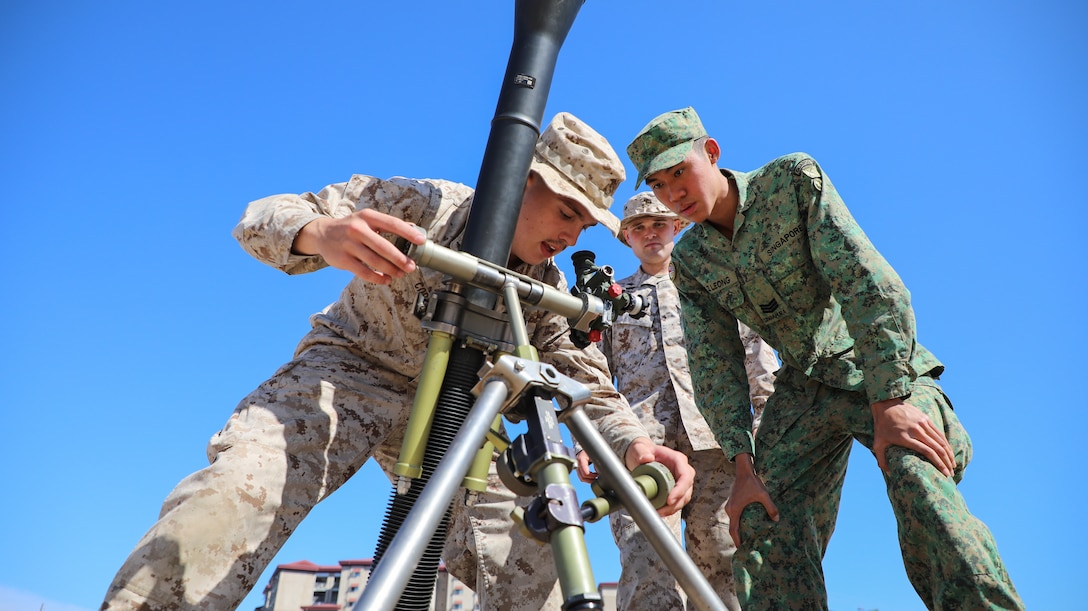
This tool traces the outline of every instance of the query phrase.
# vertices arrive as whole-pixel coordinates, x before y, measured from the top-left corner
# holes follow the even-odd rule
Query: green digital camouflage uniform
[[[899,526],[899,538],[908,577],[929,609],[1022,609],[1022,604],[1010,580],[989,529],[970,513],[956,486],[971,457],[971,442],[936,380],[944,368],[918,341],[908,290],[860,229],[818,163],[802,153],[778,159],[750,173],[724,170],[740,196],[731,240],[706,222],[689,229],[674,249],[675,282],[680,293],[693,380],[700,407],[729,457],[754,452],[755,465],[780,513],[780,522],[772,522],[760,504],[746,507],[740,528],[743,544],[733,558],[738,594],[744,609],[827,609],[821,563],[834,526],[853,439],[873,449],[872,403],[904,396],[943,430],[956,455],[955,477],[945,477],[924,457],[895,445],[888,452],[887,492]],[[753,443],[741,343],[735,325],[739,318],[776,348],[783,364]]]
[[[241,402],[223,429],[213,436],[207,450],[211,464],[182,481],[165,501],[159,519],[140,542],[114,580],[102,609],[180,610],[193,609],[236,609],[284,542],[311,509],[349,479],[372,455],[387,474],[392,474],[429,338],[412,312],[416,296],[443,288],[443,274],[419,267],[411,274],[384,287],[353,278],[335,303],[312,317],[312,329],[297,347],[295,357]],[[461,243],[473,195],[470,187],[440,180],[381,179],[357,174],[345,183],[331,185],[318,193],[273,196],[251,203],[234,233],[245,249],[260,261],[293,275],[326,267],[322,257],[292,255],[292,244],[301,227],[320,216],[341,217],[367,207],[416,223],[437,243],[457,250]],[[536,611],[559,608],[562,599],[550,550],[517,533],[510,515],[517,498],[499,483],[492,466],[489,490],[474,503],[455,502],[444,558],[450,573],[476,589],[483,609]],[[588,386],[594,398],[585,409],[612,448],[622,457],[631,440],[648,435],[608,379],[605,358],[594,346],[580,351],[570,342],[565,318],[533,309],[526,316],[531,340],[545,362]],[[551,261],[515,270],[565,290],[562,272]]]
[[[617,282],[631,295],[642,297],[648,305],[647,314],[637,319],[623,313],[599,343],[616,381],[616,387],[626,398],[654,442],[685,453],[697,474],[691,500],[681,512],[664,519],[679,540],[682,520],[685,550],[729,609],[740,609],[735,594],[731,561],[735,548],[729,532],[729,522],[724,506],[736,475],[733,463],[724,455],[695,403],[681,323],[681,308],[678,293],[667,275],[649,275],[641,270]],[[609,514],[610,525],[621,556],[621,574],[617,592],[618,611],[659,611],[685,608],[685,597],[676,580],[625,509]],[[741,336],[745,349],[746,386],[754,412],[760,414],[771,391],[778,362],[771,348],[757,335],[741,324]]]

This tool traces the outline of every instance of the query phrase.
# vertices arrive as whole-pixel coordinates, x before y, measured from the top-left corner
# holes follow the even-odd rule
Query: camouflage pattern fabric
[[[783,516],[771,529],[761,506],[748,506],[741,525],[742,546],[733,557],[739,598],[746,609],[825,609],[827,604],[820,564],[835,521],[851,438],[872,445],[871,403],[910,395],[910,401],[945,429],[960,461],[960,476],[970,457],[969,439],[934,381],[944,368],[917,340],[909,294],[900,279],[868,240],[817,163],[807,155],[793,153],[747,174],[723,169],[740,195],[732,239],[705,223],[691,228],[674,249],[675,281],[683,303],[685,329],[695,391],[703,413],[729,457],[754,451],[756,467]],[[969,513],[954,483],[927,461],[900,447],[888,452],[891,471],[886,476],[909,578],[929,608],[1023,608],[987,528]],[[740,387],[744,380],[743,349],[735,324],[739,318],[776,348],[783,365],[754,443],[747,397]]]
[[[666,431],[681,431],[687,436],[694,451],[721,448],[695,402],[681,318],[681,303],[676,289],[669,277],[648,275],[640,270],[618,282],[626,292],[642,297],[648,304],[648,314],[636,319],[625,313],[617,318],[612,328],[605,332],[599,345],[607,360],[618,390],[624,395],[654,442],[671,447]],[[772,348],[744,324],[737,324],[745,353],[744,366],[746,377],[742,387],[750,405],[761,411],[773,390],[774,374],[779,365]]]
[[[906,287],[860,229],[831,184],[812,159],[801,154],[783,157],[749,174],[733,173],[740,198],[732,241],[705,222],[692,227],[677,243],[673,256],[677,287],[683,299],[690,361],[717,365],[695,367],[692,375],[700,405],[729,456],[752,451],[750,417],[737,407],[749,404],[743,388],[742,346],[734,327],[738,318],[776,348],[781,362],[836,388],[865,391],[871,402],[905,396],[913,379],[922,374],[940,375],[944,366],[916,340],[915,321]]]
[[[748,378],[749,395],[753,414],[753,434],[758,430],[767,400],[774,391],[774,380],[780,364],[772,347],[744,323],[738,321],[738,329],[745,354],[745,368]]]
[[[735,477],[735,468],[719,449],[695,451],[689,448],[684,452],[698,475],[691,501],[678,513],[663,519],[676,538],[684,542],[685,551],[729,610],[735,611],[740,609],[735,592],[732,559],[736,548],[729,533],[729,522],[724,506]],[[698,608],[686,596],[674,577],[627,511],[622,510],[609,514],[610,527],[620,553],[621,573],[617,591],[617,610],[624,611],[694,610]]]
[[[744,609],[827,609],[827,601],[821,563],[834,527],[853,439],[872,450],[873,420],[865,393],[832,388],[787,367],[780,372],[756,441],[755,464],[780,512],[779,522],[771,521],[760,504],[748,505],[742,517],[742,546],[733,560],[739,598]],[[908,577],[928,609],[1023,609],[987,526],[970,513],[957,486],[972,455],[971,441],[937,382],[925,375],[912,382],[910,402],[920,409],[943,431],[955,452],[956,466],[952,479],[943,476],[923,457],[905,448],[893,447],[887,453],[889,472],[885,474],[886,490],[898,524],[899,540]]]
[[[735,468],[721,451],[710,428],[700,414],[693,395],[680,317],[682,308],[675,287],[666,275],[650,275],[640,271],[617,282],[630,294],[642,297],[648,304],[648,312],[638,319],[624,313],[606,333],[600,344],[621,393],[625,395],[654,442],[685,453],[698,474],[691,501],[680,514],[665,519],[679,540],[683,519],[685,550],[729,609],[739,609],[734,592],[731,559],[735,547],[728,531],[729,524],[724,505],[735,478]],[[684,609],[686,599],[673,576],[627,512],[622,510],[609,515],[612,531],[621,555],[621,575],[616,596],[619,611]],[[752,403],[761,411],[773,388],[774,372],[779,367],[772,349],[761,339],[744,326],[749,391]]]
[[[149,611],[218,610],[236,608],[255,585],[264,569],[311,508],[349,479],[372,456],[391,475],[428,339],[411,310],[417,294],[441,289],[442,275],[423,268],[384,287],[352,279],[338,301],[312,317],[312,330],[301,340],[294,358],[240,403],[224,428],[213,437],[208,449],[210,465],[184,479],[166,499],[160,517],[136,547],[111,584],[101,609],[139,609]],[[251,203],[234,232],[244,248],[259,260],[291,274],[324,268],[323,259],[290,254],[294,237],[305,224],[321,215],[341,217],[367,206],[416,223],[438,244],[459,247],[473,193],[467,186],[443,181],[356,177],[313,194],[273,196]],[[472,506],[456,503],[446,550],[451,574],[476,587],[485,610],[558,608],[556,577],[549,551],[512,532],[514,497],[492,478],[492,487]],[[610,382],[603,354],[593,347],[579,351],[569,340],[565,318],[534,309],[527,315],[530,337],[544,361],[589,387],[595,397],[585,409],[612,448],[622,456],[629,443],[646,432]],[[552,261],[516,270],[565,290],[565,279]],[[452,533],[453,526],[471,531]]]

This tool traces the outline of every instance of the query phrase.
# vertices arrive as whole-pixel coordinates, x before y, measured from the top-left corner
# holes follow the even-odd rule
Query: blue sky
[[[512,36],[512,2],[467,3],[265,2],[64,2],[41,0],[0,7],[0,176],[8,196],[0,377],[5,466],[0,472],[0,611],[90,611],[176,481],[205,464],[204,445],[242,397],[289,358],[312,313],[335,299],[348,277],[337,269],[291,278],[249,259],[229,235],[247,202],[269,194],[315,190],[358,173],[476,181]],[[590,2],[582,8],[561,52],[545,118],[563,109],[583,118],[621,150],[650,117],[692,104],[723,147],[722,165],[745,171],[787,152],[805,151],[819,159],[857,219],[912,291],[921,341],[948,365],[943,384],[974,440],[975,458],[961,487],[972,510],[992,528],[1009,570],[1030,609],[1062,609],[1083,604],[1085,494],[1082,455],[1086,400],[1062,395],[1085,364],[1076,347],[1087,342],[1083,149],[1088,133],[1087,10],[1082,3],[1052,1],[876,2]],[[922,609],[900,563],[893,521],[874,459],[855,445],[839,521],[824,564],[833,611]],[[309,516],[273,564],[371,557],[390,487],[377,468],[370,465]],[[597,581],[618,579],[618,555],[603,523],[587,534]],[[595,228],[580,243],[625,275],[636,265],[628,249]],[[621,186],[615,211],[635,190],[631,179]],[[259,587],[241,608],[260,605]]]

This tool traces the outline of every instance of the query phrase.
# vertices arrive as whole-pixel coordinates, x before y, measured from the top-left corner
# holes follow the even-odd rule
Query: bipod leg
[[[526,416],[527,432],[517,438],[511,446],[511,459],[523,466],[522,472],[528,473],[537,486],[538,494],[526,508],[516,508],[514,517],[521,525],[525,533],[541,542],[550,543],[564,600],[563,611],[599,610],[605,608],[594,577],[585,540],[584,523],[570,475],[575,463],[573,452],[564,445],[551,397],[540,391],[534,391],[527,398],[521,413]]]
[[[661,519],[651,503],[620,460],[606,443],[580,405],[560,412],[560,419],[570,427],[572,434],[592,460],[605,487],[612,489],[683,589],[691,602],[704,611],[724,611],[726,607],[704,576],[693,563],[671,531]]]
[[[507,398],[508,389],[501,379],[495,379],[485,384],[463,425],[451,443],[446,454],[437,467],[391,542],[387,551],[370,576],[362,595],[353,607],[353,611],[389,611],[393,610],[435,531],[444,517],[456,492],[460,486],[492,424]]]

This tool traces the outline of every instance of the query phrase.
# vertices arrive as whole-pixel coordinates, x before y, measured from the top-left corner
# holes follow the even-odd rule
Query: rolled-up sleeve
[[[263,263],[290,274],[310,272],[327,266],[320,256],[303,256],[292,253],[292,246],[299,231],[307,224],[320,217],[342,218],[355,211],[361,202],[350,200],[345,196],[350,183],[341,183],[327,186],[318,193],[288,194],[273,195],[253,201],[247,207],[232,233],[246,252]]]
[[[537,347],[542,361],[552,365],[562,374],[587,386],[592,396],[591,400],[584,407],[587,416],[594,422],[604,439],[619,457],[623,458],[630,443],[639,437],[650,437],[630,407],[626,398],[615,389],[605,355],[592,343],[584,349],[578,349],[569,338],[569,326],[565,318],[553,313],[537,311],[533,313],[534,324],[532,344]],[[542,280],[565,291],[566,283],[560,271],[553,266]]]

